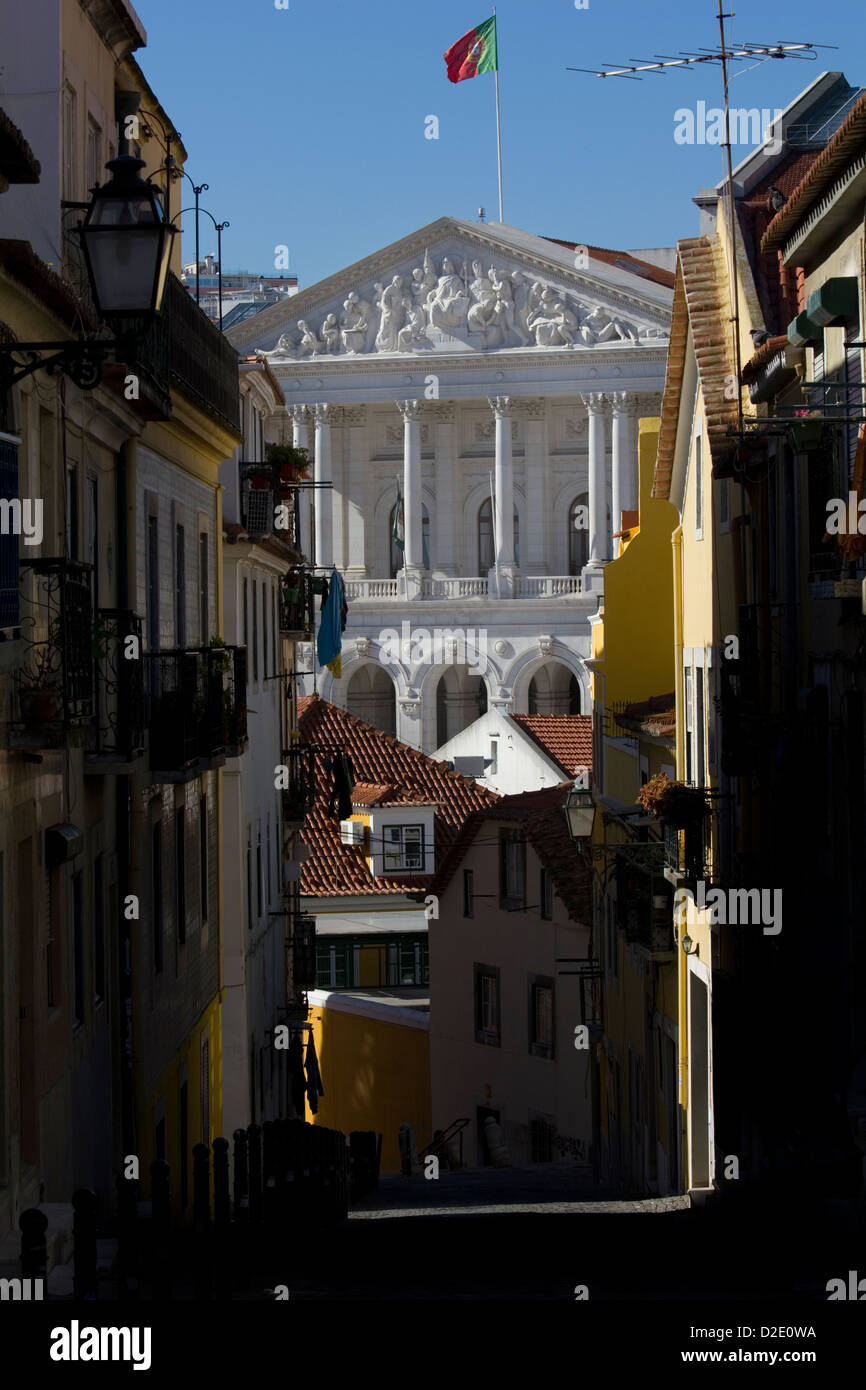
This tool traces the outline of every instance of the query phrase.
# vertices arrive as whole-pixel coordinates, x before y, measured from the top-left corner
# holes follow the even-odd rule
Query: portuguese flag
[[[483,73],[498,70],[496,26],[496,19],[495,15],[468,32],[447,50],[444,55],[449,81],[456,83]]]

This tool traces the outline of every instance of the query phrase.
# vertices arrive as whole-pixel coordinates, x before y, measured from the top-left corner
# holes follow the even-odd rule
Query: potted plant
[[[682,782],[669,779],[665,773],[658,773],[639,790],[637,801],[663,823],[682,828],[701,820],[709,812],[704,792],[699,788],[693,788]]]
[[[267,463],[273,468],[278,469],[280,480],[285,483],[308,478],[309,459],[307,450],[287,444],[272,444],[265,445],[265,454]]]
[[[808,452],[816,450],[822,443],[824,431],[824,422],[819,413],[803,409],[795,411],[795,423],[792,423],[789,430],[792,446],[797,452]]]

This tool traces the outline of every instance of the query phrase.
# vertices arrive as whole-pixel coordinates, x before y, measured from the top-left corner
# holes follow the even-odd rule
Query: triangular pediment
[[[240,349],[264,352],[275,366],[334,360],[421,358],[447,354],[525,351],[553,352],[664,346],[669,336],[671,290],[626,268],[594,258],[590,249],[569,247],[499,224],[478,224],[443,218],[244,322],[226,336]]]

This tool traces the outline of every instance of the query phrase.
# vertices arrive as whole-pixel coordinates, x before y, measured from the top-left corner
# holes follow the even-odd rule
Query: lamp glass
[[[121,156],[107,164],[112,176],[108,183],[96,189],[80,234],[97,309],[103,318],[121,315],[153,315],[159,311],[165,287],[174,229],[166,223],[161,206],[153,188],[141,179],[139,172],[145,162],[128,156]]]

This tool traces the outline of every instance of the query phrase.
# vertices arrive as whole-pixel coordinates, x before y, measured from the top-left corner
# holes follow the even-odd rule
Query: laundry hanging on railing
[[[329,580],[322,581],[327,587],[327,595],[324,600],[317,640],[317,652],[319,664],[330,669],[337,680],[342,676],[341,664],[342,634],[346,626],[348,610],[343,582],[338,570],[334,569]]]

